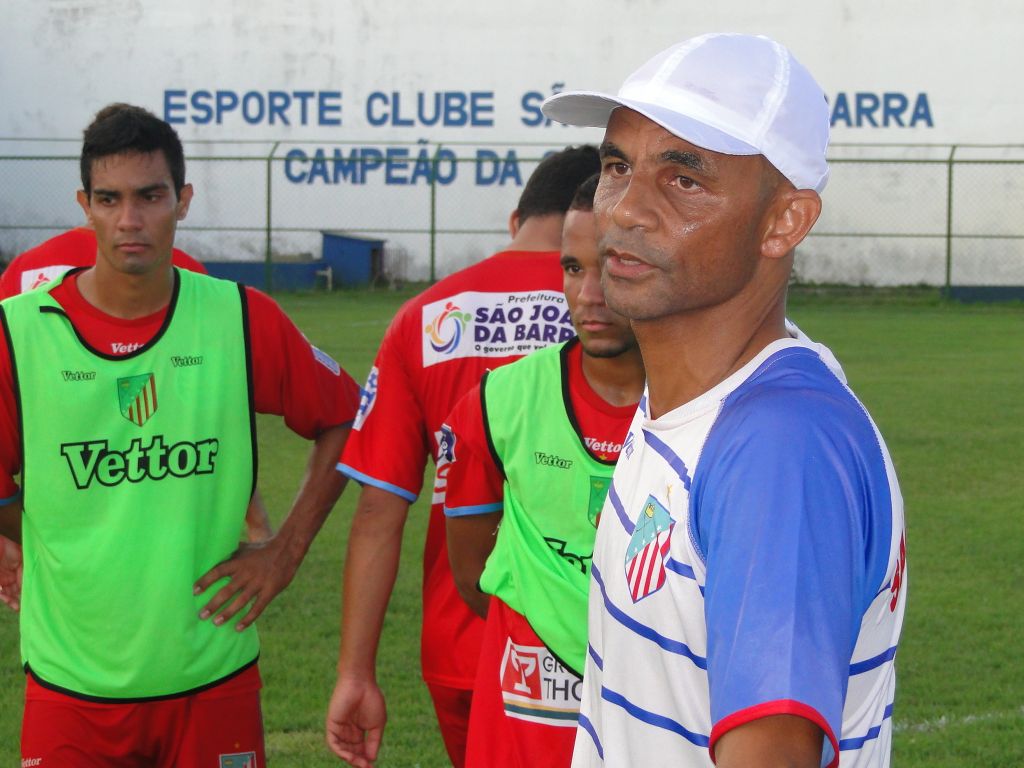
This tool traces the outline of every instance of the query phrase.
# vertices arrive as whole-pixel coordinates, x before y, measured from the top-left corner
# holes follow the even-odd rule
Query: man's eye
[[[677,176],[675,179],[675,184],[683,189],[691,189],[699,187],[699,184],[691,178],[686,176]]]

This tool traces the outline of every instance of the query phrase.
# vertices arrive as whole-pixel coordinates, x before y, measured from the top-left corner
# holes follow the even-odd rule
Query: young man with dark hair
[[[572,765],[576,768],[636,765],[878,768],[889,765],[896,680],[894,664],[907,599],[903,505],[893,465],[880,434],[826,350],[794,334],[785,321],[786,297],[795,251],[816,222],[828,173],[829,110],[822,88],[784,46],[761,35],[709,34],[681,42],[656,55],[628,78],[616,95],[576,92],[554,95],[541,108],[550,118],[574,125],[605,126],[601,174],[595,208],[607,303],[630,320],[643,356],[649,385],[625,441],[597,532],[590,584],[588,647],[582,704]]]
[[[177,222],[187,215],[193,188],[174,177],[168,158],[181,156],[181,144],[169,126],[142,109],[117,104],[102,110],[85,132],[86,163],[78,200],[97,236],[96,265],[72,271],[48,287],[0,303],[5,340],[0,351],[0,533],[24,546],[24,584],[20,602],[22,651],[27,677],[21,756],[26,764],[170,766],[265,765],[257,666],[259,643],[252,622],[289,582],[345,483],[333,467],[356,410],[356,385],[335,362],[310,344],[270,298],[252,289],[172,267],[171,254]],[[283,414],[290,428],[315,442],[299,493],[279,532],[262,545],[238,545],[238,534],[256,482],[255,411]],[[0,587],[11,589],[12,550],[6,543],[0,561]],[[126,352],[106,352],[115,340]],[[20,470],[22,490],[13,481]]]
[[[173,128],[166,122],[153,120],[153,115],[143,108],[123,103],[113,103],[99,111],[85,134],[80,157],[80,174],[84,193],[87,198],[92,194],[92,184],[94,165],[97,160],[107,157],[125,147],[131,147],[132,151],[147,154],[159,151],[163,154],[175,196],[179,198],[185,185],[185,163],[183,146]]]
[[[529,207],[513,211],[508,222],[512,240],[507,249],[444,279],[403,306],[388,329],[366,383],[358,417],[338,469],[363,484],[352,526],[344,572],[342,625],[337,684],[329,706],[326,725],[328,744],[337,755],[359,767],[375,761],[386,719],[384,696],[376,680],[376,658],[384,617],[396,575],[407,511],[421,490],[428,455],[436,465],[430,521],[423,556],[422,674],[429,688],[449,756],[456,768],[463,764],[470,703],[483,623],[461,600],[453,583],[445,547],[443,505],[447,466],[440,446],[441,424],[457,400],[487,371],[573,335],[566,309],[558,255],[565,212],[578,185],[599,168],[595,147],[578,147],[557,153],[540,162],[521,193]]]
[[[467,746],[467,768],[526,768],[539,765],[567,768],[571,759],[586,650],[587,587],[596,525],[618,455],[644,387],[644,367],[628,320],[609,309],[604,301],[593,211],[597,174],[578,191],[564,224],[561,259],[566,300],[578,337],[491,372],[457,404],[442,430],[450,468],[445,507],[449,556],[457,588],[474,611],[487,619],[477,672]]]

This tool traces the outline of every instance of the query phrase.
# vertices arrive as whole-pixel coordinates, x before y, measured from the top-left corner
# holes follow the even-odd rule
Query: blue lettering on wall
[[[503,158],[494,151],[485,149],[478,149],[476,155],[475,172],[475,181],[478,186],[504,185],[511,180],[521,187],[522,181],[516,151],[511,148]]]
[[[931,129],[934,125],[927,93],[922,92],[913,97],[899,92],[856,92],[851,94],[838,92],[832,102],[830,120],[832,126],[843,126],[853,128],[927,127]]]
[[[366,99],[366,120],[372,126],[410,127],[414,126],[471,127],[494,127],[494,93],[490,91],[474,91],[470,92],[454,91],[427,92],[421,91],[411,94],[394,91],[390,92],[374,91]]]
[[[520,118],[520,122],[527,127],[549,126],[553,124],[552,120],[544,116],[541,110],[541,105],[545,98],[545,94],[540,91],[529,91],[524,93],[520,101],[523,114]],[[551,84],[551,94],[560,93],[564,88],[565,82],[556,82]]]
[[[523,95],[521,101],[521,106],[524,114],[521,118],[522,124],[529,127],[535,127],[544,124],[545,118],[540,107],[545,98],[545,94],[535,91],[530,91]]]
[[[310,154],[299,148],[291,149],[284,158],[284,173],[288,181],[295,184],[342,184],[363,185],[372,180],[379,179],[387,186],[430,185],[434,179],[438,185],[449,185],[456,179],[457,159],[453,150],[440,149],[432,156],[428,147],[421,147],[418,151],[405,147],[352,147],[346,156],[344,148],[336,147],[330,150],[320,147]]]
[[[342,126],[342,92],[302,90],[289,92],[276,90],[266,91],[252,90],[242,93],[226,89],[212,91],[204,89],[194,90],[169,89],[164,92],[164,120],[172,124],[191,124],[202,125],[238,122],[250,125],[293,125]]]

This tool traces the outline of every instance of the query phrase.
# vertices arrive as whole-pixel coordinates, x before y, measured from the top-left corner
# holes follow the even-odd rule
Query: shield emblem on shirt
[[[152,415],[157,410],[157,398],[155,386],[155,379],[152,373],[117,379],[117,384],[120,412],[124,417],[138,426],[142,426]]]
[[[652,494],[646,500],[634,524],[634,530],[625,554],[625,573],[633,602],[635,603],[659,590],[664,585],[666,578],[666,570],[665,563],[670,549],[671,537],[675,522],[668,511]]]
[[[596,528],[611,485],[611,478],[599,476],[590,476],[590,490],[588,510],[588,518],[591,524]]]

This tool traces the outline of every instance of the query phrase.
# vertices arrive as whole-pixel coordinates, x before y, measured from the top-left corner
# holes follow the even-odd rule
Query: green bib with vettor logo
[[[575,341],[538,351],[488,373],[481,385],[484,420],[492,455],[504,474],[503,515],[495,544],[479,581],[482,591],[496,596],[527,619],[534,631],[563,664],[582,675],[585,660],[589,577],[598,517],[606,498],[615,463],[597,459],[587,450],[572,408],[568,382],[568,354]]]
[[[23,540],[25,565],[21,613],[21,655],[32,674],[47,686],[82,696],[106,699],[142,699],[186,693],[229,676],[257,658],[259,642],[254,628],[236,632],[231,621],[219,628],[197,616],[220,584],[195,597],[192,583],[235,550],[254,483],[255,435],[250,389],[244,289],[233,283],[175,269],[175,288],[163,327],[148,344],[124,356],[88,348],[48,289],[23,294],[2,303],[19,400],[23,443]]]

